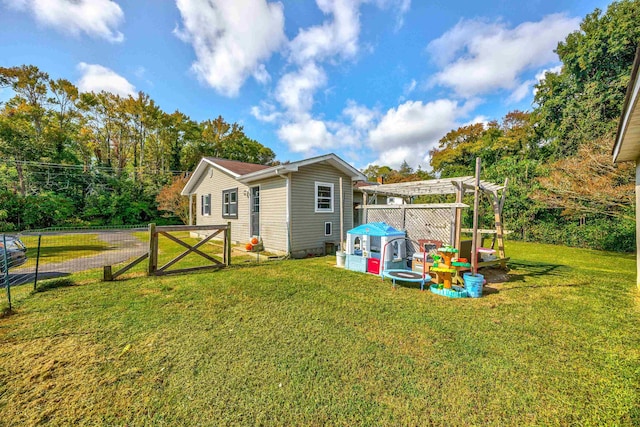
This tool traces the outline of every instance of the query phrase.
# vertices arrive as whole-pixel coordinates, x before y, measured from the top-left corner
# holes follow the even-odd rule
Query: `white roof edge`
[[[200,177],[206,169],[206,164],[214,167],[228,174],[234,178],[241,176],[223,167],[211,160],[205,157],[203,157],[198,164],[196,168],[185,186],[181,192],[181,195],[187,196],[191,194],[191,188]]]
[[[618,161],[618,156],[620,155],[620,151],[625,141],[625,137],[627,133],[629,122],[638,105],[638,96],[640,92],[640,79],[636,78],[631,94],[630,100],[625,111],[623,111],[622,121],[620,131],[617,136],[613,152],[613,159],[614,163]],[[619,160],[623,162],[627,160]]]
[[[328,154],[280,165],[259,171],[243,175],[237,178],[239,182],[251,182],[256,180],[278,175],[280,170],[285,173],[292,172],[297,172],[299,168],[309,165],[329,160],[337,163],[338,169],[341,169],[352,177],[352,181],[362,180],[366,180],[366,178],[362,173],[333,153]]]

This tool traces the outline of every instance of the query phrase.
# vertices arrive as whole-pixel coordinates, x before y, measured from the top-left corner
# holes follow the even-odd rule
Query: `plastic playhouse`
[[[380,274],[381,264],[383,269],[404,269],[406,266],[404,258],[406,253],[405,238],[405,232],[396,229],[383,222],[369,223],[363,224],[347,232],[346,263],[346,268],[354,271]],[[385,246],[384,259],[382,258]]]
[[[346,268],[354,271],[379,275],[383,278],[390,278],[395,289],[397,281],[419,283],[422,291],[426,282],[433,282],[429,287],[432,293],[452,298],[481,297],[484,280],[483,276],[479,274],[474,275],[469,272],[471,265],[467,259],[458,257],[459,250],[449,245],[440,246],[431,241],[420,241],[419,246],[423,251],[412,254],[410,263],[407,258],[407,241],[413,242],[407,238],[404,231],[398,230],[383,222],[375,222],[361,225],[347,232]],[[410,264],[414,269],[408,268]]]

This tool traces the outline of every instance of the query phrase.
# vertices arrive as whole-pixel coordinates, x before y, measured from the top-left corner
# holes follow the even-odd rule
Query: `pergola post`
[[[478,222],[479,197],[480,183],[480,177],[481,161],[480,156],[476,158],[475,174],[474,197],[473,220],[473,228],[471,256],[472,273],[473,275],[477,274],[478,265],[477,254],[478,244],[477,240]]]
[[[462,226],[461,222],[462,212],[462,208],[457,207],[455,211],[455,237],[454,244],[455,248],[460,250],[461,246],[461,230]],[[456,183],[456,203],[462,203],[463,199],[463,187],[462,183]]]

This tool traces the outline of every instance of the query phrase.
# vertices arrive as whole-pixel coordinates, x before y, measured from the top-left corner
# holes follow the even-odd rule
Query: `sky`
[[[280,0],[0,0],[0,67],[35,65],[52,77],[69,79],[83,91],[108,91],[125,96],[144,91],[166,112],[180,111],[198,121],[221,116],[228,122],[241,123],[247,136],[274,150],[279,161],[293,161],[333,152],[360,170],[373,163],[397,168],[405,161],[413,168],[429,169],[429,152],[447,132],[464,125],[502,118],[508,111],[533,109],[533,86],[549,71],[558,71],[560,64],[554,49],[570,32],[578,30],[581,20],[597,7],[604,11],[610,1],[586,0],[482,0]],[[8,89],[0,89],[0,98],[9,96]]]

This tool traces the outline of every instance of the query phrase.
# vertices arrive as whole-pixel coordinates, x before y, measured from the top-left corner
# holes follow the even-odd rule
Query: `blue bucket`
[[[464,285],[470,297],[474,298],[478,298],[482,296],[482,292],[484,280],[484,276],[480,274],[473,275],[472,273],[464,273],[463,275]]]

